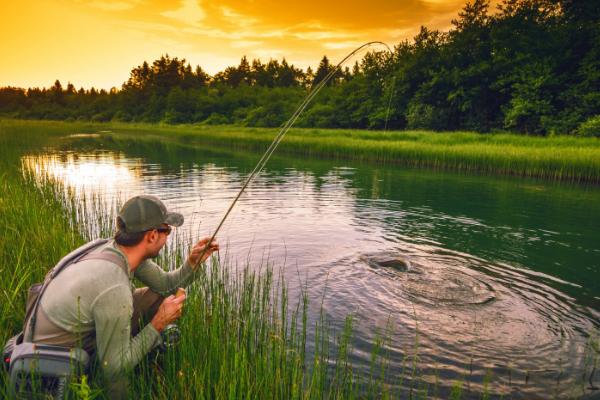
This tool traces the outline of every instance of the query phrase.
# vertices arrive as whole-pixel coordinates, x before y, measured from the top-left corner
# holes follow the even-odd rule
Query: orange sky
[[[0,66],[0,86],[49,86],[59,78],[65,87],[68,80],[77,86],[102,88],[119,87],[128,77],[131,69],[146,60],[150,62],[164,54],[187,59],[194,67],[197,63],[211,75],[229,65],[237,65],[242,55],[266,61],[270,58],[285,59],[299,67],[316,66],[325,53],[333,62],[340,59],[347,53],[364,42],[378,40],[393,45],[414,35],[421,25],[447,30],[466,0],[346,0],[342,1],[308,0],[295,2],[268,0],[90,0],[33,0],[25,1],[1,0],[0,51],[2,55]]]

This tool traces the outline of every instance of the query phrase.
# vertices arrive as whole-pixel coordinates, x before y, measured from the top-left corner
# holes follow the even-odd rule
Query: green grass
[[[24,312],[25,289],[32,283],[42,279],[49,267],[75,246],[83,243],[83,237],[72,228],[72,221],[65,215],[62,203],[54,197],[54,192],[48,187],[37,187],[32,180],[24,176],[20,168],[20,158],[23,152],[33,149],[37,144],[46,142],[53,132],[49,130],[40,135],[33,136],[27,133],[28,128],[24,125],[23,130],[15,129],[7,130],[4,124],[0,124],[0,223],[4,232],[0,236],[0,274],[2,281],[0,296],[0,340],[2,341],[20,325]],[[64,129],[58,127],[56,133]]]
[[[12,125],[9,131],[4,124],[0,124],[0,221],[3,231],[0,238],[0,343],[3,345],[7,339],[21,329],[25,308],[26,289],[33,283],[41,281],[48,269],[73,248],[83,243],[84,239],[72,226],[72,220],[66,215],[62,203],[54,197],[54,193],[51,187],[37,187],[31,179],[24,177],[20,169],[20,157],[23,152],[33,149],[37,144],[46,142],[53,133],[51,128],[35,136],[27,134],[28,128],[24,125],[16,127]],[[0,388],[6,388],[6,374],[0,373]],[[56,134],[62,128],[57,128]]]
[[[308,157],[333,159],[356,160],[384,164],[464,171],[477,173],[539,177],[548,179],[581,182],[585,181],[600,182],[600,141],[595,138],[580,138],[569,136],[561,136],[546,138],[509,134],[482,134],[466,132],[441,133],[417,131],[389,132],[349,130],[291,129],[276,152]],[[106,128],[113,131],[116,137],[123,136],[140,140],[152,140],[173,141],[189,145],[199,144],[253,151],[264,151],[278,130],[272,129],[248,128],[225,126],[168,126],[146,125],[110,124]]]

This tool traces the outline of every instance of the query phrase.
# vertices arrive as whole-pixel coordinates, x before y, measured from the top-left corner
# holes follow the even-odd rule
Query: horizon
[[[355,0],[323,4],[313,1],[285,4],[269,0],[260,2],[228,0],[217,3],[194,0],[167,1],[159,0],[98,0],[85,3],[80,0],[43,0],[34,4],[9,3],[4,5],[6,22],[0,29],[5,40],[0,46],[6,60],[0,65],[0,87],[49,88],[58,80],[65,86],[71,82],[76,88],[119,89],[126,82],[132,69],[146,61],[150,63],[164,55],[184,59],[194,67],[198,65],[211,76],[229,66],[237,66],[243,56],[265,62],[284,59],[305,71],[309,66],[314,70],[325,54],[334,64],[357,46],[376,39],[392,47],[403,41],[412,39],[422,26],[432,29],[447,30],[465,4],[466,0],[408,0],[400,4],[392,0],[378,0],[370,8]],[[347,66],[361,58],[359,54]],[[489,11],[495,10],[493,1]]]

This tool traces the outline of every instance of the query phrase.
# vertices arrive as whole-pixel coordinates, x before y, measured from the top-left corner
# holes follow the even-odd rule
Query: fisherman
[[[52,280],[41,298],[34,329],[33,342],[81,348],[94,355],[106,379],[110,398],[125,398],[127,386],[126,373],[136,366],[144,356],[161,343],[161,331],[181,316],[185,295],[175,297],[174,293],[192,282],[197,268],[214,252],[220,250],[216,240],[209,244],[210,238],[204,238],[194,245],[185,263],[178,269],[166,272],[151,259],[157,257],[173,227],[180,227],[183,222],[183,215],[173,212],[168,212],[165,206],[156,196],[141,195],[132,198],[124,204],[117,217],[117,230],[113,239],[92,251],[94,257],[87,257],[68,266]],[[134,276],[148,287],[135,289],[133,285]]]

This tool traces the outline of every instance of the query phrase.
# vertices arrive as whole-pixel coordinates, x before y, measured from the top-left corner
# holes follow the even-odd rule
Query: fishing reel
[[[176,324],[172,323],[173,324],[169,324],[162,330],[161,335],[162,342],[159,346],[159,351],[162,353],[174,348],[180,342],[181,338],[181,332],[179,328]],[[185,290],[181,288],[178,288],[175,294],[175,299],[186,294]]]
[[[175,324],[170,324],[165,327],[161,333],[162,342],[159,347],[160,351],[164,353],[165,352],[174,348],[180,342],[181,338],[181,332],[179,327]]]

